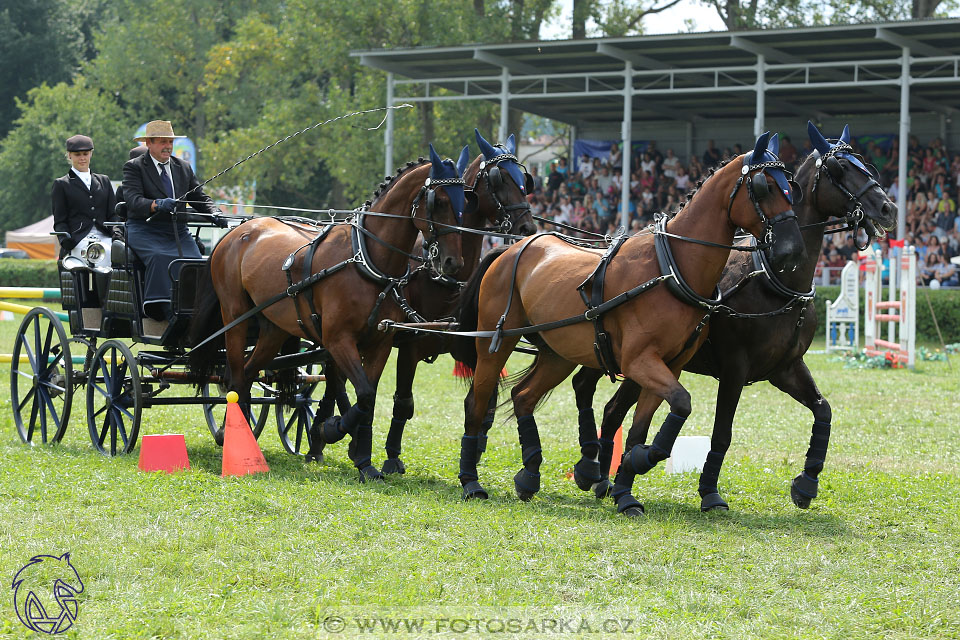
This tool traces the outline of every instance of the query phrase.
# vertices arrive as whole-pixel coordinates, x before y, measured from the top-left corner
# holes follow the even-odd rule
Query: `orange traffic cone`
[[[160,434],[158,435],[144,435],[141,440],[138,468],[142,471],[150,472],[157,471],[163,471],[170,473],[180,470],[189,470],[190,466],[183,434]]]
[[[615,476],[619,467],[624,449],[622,424],[613,437],[614,448],[609,471],[609,474],[611,478]],[[599,428],[598,430],[598,438],[599,436]]]
[[[245,417],[237,402],[239,398],[236,392],[231,391],[227,395],[228,402],[226,412],[222,464],[222,477],[237,475],[243,475],[269,471],[269,468]]]

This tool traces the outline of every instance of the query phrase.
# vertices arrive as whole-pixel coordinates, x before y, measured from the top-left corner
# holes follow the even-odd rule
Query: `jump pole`
[[[864,323],[865,353],[869,356],[882,356],[892,359],[895,364],[915,368],[916,251],[914,246],[904,246],[898,259],[891,264],[891,273],[898,266],[899,300],[882,301],[882,258],[879,252],[867,249],[865,263],[865,300]],[[881,339],[881,323],[889,323],[888,340]],[[894,325],[899,341],[893,337]]]

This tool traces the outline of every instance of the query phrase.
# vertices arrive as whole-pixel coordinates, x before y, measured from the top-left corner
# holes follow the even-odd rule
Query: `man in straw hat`
[[[186,213],[188,202],[196,212],[215,213],[213,202],[200,188],[199,183],[189,164],[172,155],[174,138],[186,137],[175,135],[171,122],[158,120],[147,123],[145,133],[134,140],[145,142],[147,152],[125,163],[123,170],[123,191],[127,206],[127,242],[145,265],[144,314],[155,320],[170,319],[172,283],[169,274],[169,263],[178,258],[201,258],[200,252],[181,216],[174,224],[171,212]]]

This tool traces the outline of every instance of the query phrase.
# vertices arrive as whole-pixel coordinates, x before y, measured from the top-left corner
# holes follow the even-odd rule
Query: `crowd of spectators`
[[[918,282],[935,286],[960,286],[959,267],[949,261],[960,254],[960,217],[957,206],[960,183],[960,154],[949,154],[942,140],[936,138],[923,147],[915,136],[910,136],[908,149],[906,242],[918,248]],[[590,232],[612,235],[620,225],[620,202],[624,172],[621,149],[613,143],[607,156],[601,158],[581,156],[575,169],[564,156],[553,161],[545,178],[532,168],[536,190],[528,196],[534,214]],[[675,211],[706,172],[725,158],[733,157],[743,152],[739,145],[719,150],[711,139],[702,155],[681,160],[671,148],[662,153],[653,140],[641,152],[632,154],[629,170],[629,233],[635,233],[652,223],[654,214],[661,211]],[[878,181],[895,203],[898,196],[898,144],[895,138],[885,147],[882,142],[870,142],[857,150],[878,172]],[[821,283],[838,283],[840,269],[850,260],[857,260],[857,251],[853,237],[847,234],[826,236],[817,273]],[[788,136],[781,136],[780,158],[794,170],[810,152],[809,142],[802,148],[795,147]],[[883,250],[885,259],[890,250],[888,240],[873,245]]]

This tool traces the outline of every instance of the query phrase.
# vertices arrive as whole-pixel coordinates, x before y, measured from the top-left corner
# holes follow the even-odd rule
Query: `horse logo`
[[[83,592],[84,586],[76,570],[70,562],[70,555],[68,551],[61,556],[40,555],[31,558],[30,562],[18,571],[12,582],[15,608],[19,619],[26,627],[36,632],[50,635],[64,632],[72,626],[78,615],[78,606],[77,595]],[[53,601],[49,600],[52,591]]]

